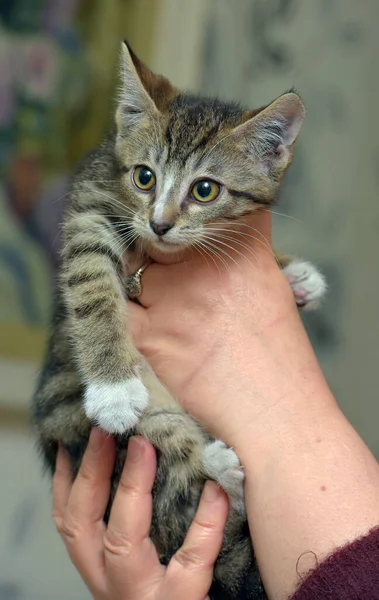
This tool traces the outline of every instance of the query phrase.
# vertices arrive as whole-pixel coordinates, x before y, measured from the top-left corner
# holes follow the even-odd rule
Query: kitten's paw
[[[231,502],[232,506],[242,512],[244,512],[244,474],[238,458],[234,451],[218,439],[206,445],[203,451],[203,467],[206,475],[217,482],[225,491],[228,495]]]
[[[141,413],[148,405],[149,398],[147,389],[144,385],[137,377],[136,377],[113,384],[101,382],[92,382],[87,387],[84,398],[84,406],[86,414],[90,420],[94,422],[102,429],[112,434],[120,434],[131,429],[138,423]]]
[[[326,292],[327,288],[326,282],[324,276],[318,271],[316,267],[309,262],[294,260],[283,269],[283,272],[292,289],[298,307],[307,310],[315,310],[319,305]]]

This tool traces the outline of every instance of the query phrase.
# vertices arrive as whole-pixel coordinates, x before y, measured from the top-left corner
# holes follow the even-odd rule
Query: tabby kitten
[[[142,434],[154,444],[159,456],[157,477],[154,490],[154,514],[151,535],[163,563],[167,562],[181,544],[195,512],[205,478],[214,478],[229,493],[231,508],[223,548],[216,566],[211,598],[265,598],[254,560],[243,504],[243,475],[236,455],[220,441],[212,439],[157,382],[134,347],[125,325],[125,276],[128,264],[144,262],[155,249],[168,253],[199,244],[209,253],[216,249],[225,262],[233,222],[250,213],[275,202],[282,177],[291,161],[295,142],[304,117],[304,105],[294,92],[284,94],[267,107],[251,111],[213,99],[205,99],[178,91],[164,77],[155,75],[123,43],[121,61],[121,88],[116,111],[116,126],[98,149],[88,156],[74,179],[63,227],[62,265],[47,356],[33,401],[33,418],[41,450],[47,466],[54,472],[58,443],[62,444],[70,455],[75,474],[79,467],[92,425],[96,424],[117,438],[118,450],[111,497],[105,518],[107,519],[125,456],[128,437],[135,433]],[[322,276],[308,263],[281,258],[281,263],[299,305],[314,307],[324,293],[325,284]]]

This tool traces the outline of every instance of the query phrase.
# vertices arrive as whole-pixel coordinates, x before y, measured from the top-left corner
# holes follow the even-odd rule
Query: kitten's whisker
[[[233,242],[237,244],[251,253],[254,258],[256,259],[258,258],[256,254],[250,246],[232,237],[223,235],[224,234],[219,234],[221,235],[217,235],[217,238],[210,238],[213,239],[218,239],[227,240]]]
[[[120,179],[102,179],[98,180],[94,179],[90,179],[84,180],[83,178],[82,182],[89,183],[115,183],[120,182]]]
[[[119,215],[121,214],[115,214],[95,213],[98,214],[98,215],[107,219],[114,218],[123,219],[127,222],[132,223],[131,217],[129,215],[125,214]],[[84,213],[86,214],[80,215],[78,215],[78,219],[80,216],[86,217],[88,213]]]
[[[118,244],[119,251],[125,252],[139,237],[140,236],[136,233],[132,234],[128,232],[120,236],[119,241],[119,246]]]
[[[253,235],[248,233],[235,230],[231,229],[221,228],[206,228],[206,231],[213,233],[223,232],[231,234],[238,235],[244,238],[248,238],[253,240],[262,244],[266,247],[264,243],[260,239]]]
[[[61,222],[58,226],[58,230],[52,242],[51,246],[51,250],[54,250],[54,247],[57,241],[59,236],[60,236],[62,232],[63,225]]]
[[[69,238],[69,244],[79,236],[89,231],[97,229],[106,229],[106,225],[102,223],[95,223],[89,227],[84,229],[80,229],[76,234]],[[117,229],[122,227],[131,231],[133,230],[133,226],[130,224],[119,221],[111,224],[116,230],[117,237],[119,236],[119,232]],[[58,237],[62,232],[62,224],[59,230],[54,239],[52,243],[52,247],[53,249]],[[87,215],[77,215],[76,218],[84,217]],[[98,215],[103,217],[104,215]]]
[[[238,253],[234,248],[223,242],[214,238],[210,238],[208,235],[204,240],[207,244],[209,246],[213,247],[226,256],[231,260],[240,268],[241,268],[241,266],[229,253],[218,246],[218,244],[228,247]],[[226,267],[228,268],[229,266],[226,262]],[[216,244],[213,244],[212,241],[216,242]],[[241,256],[243,256],[242,253]]]
[[[274,253],[271,247],[267,247],[267,245],[261,240],[255,236],[254,235],[229,228],[212,228],[207,227],[206,230],[209,231],[213,233],[224,232],[236,234],[245,237],[249,238],[261,244],[266,248],[268,249],[270,253],[274,255]]]
[[[262,244],[264,242],[252,234],[242,231],[228,227],[229,228],[208,227],[207,225],[206,230],[209,231],[223,231],[232,233],[251,238],[258,242]]]
[[[265,245],[266,248],[272,253],[273,253],[271,246],[271,245],[267,239],[259,230],[254,227],[243,222],[238,222],[238,225],[241,226],[248,227],[246,228],[250,229],[259,235],[265,241],[260,240],[257,238],[255,238],[256,240]],[[223,222],[219,223],[223,225],[228,225],[228,223]],[[230,229],[229,227],[230,231],[232,231],[231,227]]]
[[[224,258],[217,252],[215,252],[215,249],[220,251],[220,249],[207,241],[208,240],[202,239],[204,240],[198,241],[202,246],[203,248],[208,250],[212,256],[214,256],[226,267],[224,268],[228,268],[228,265]]]
[[[210,266],[208,260],[207,256],[204,252],[203,254],[204,251],[200,245],[196,242],[194,242],[191,247],[192,253],[193,255],[195,249],[199,251],[200,253],[204,258],[206,262],[208,267]],[[213,261],[214,263],[214,259],[211,257]],[[207,252],[208,256],[210,255]]]
[[[269,212],[272,214],[290,219],[302,224],[304,224],[304,221],[293,216],[270,209],[265,208],[261,207],[263,208],[258,209],[263,212]]]
[[[104,227],[104,225],[99,223],[98,224],[94,224],[91,226],[87,228],[83,229],[81,229],[75,234],[71,237],[67,238],[67,242],[71,244],[77,237],[89,231],[100,228],[103,229]],[[58,235],[57,233],[57,235],[56,238]]]
[[[119,241],[122,243],[126,241],[128,242],[131,240],[137,239],[140,236],[135,232],[122,232],[120,236],[119,237]]]
[[[117,237],[118,241],[121,241],[127,238],[129,238],[136,234],[133,230],[123,229],[119,229],[121,230],[117,232]]]
[[[100,228],[101,229],[105,229],[105,225],[102,223],[96,223],[89,227],[84,229],[80,229],[74,236],[69,238],[69,243],[71,243],[77,237],[89,231]],[[116,227],[124,224],[120,222],[120,224],[114,224]],[[56,237],[59,235],[58,233]]]
[[[109,250],[109,245],[100,242],[100,248],[104,248],[105,250]],[[74,256],[79,256],[83,254],[83,252],[80,248],[78,251],[74,253]],[[113,246],[112,249],[115,253],[116,251],[114,247]],[[118,251],[117,254],[119,254]]]
[[[231,250],[232,250],[237,253],[236,254],[240,256],[252,265],[251,261],[243,254],[237,249],[234,247],[225,242],[224,242],[217,238],[214,238],[209,236],[208,235],[207,240],[211,240],[217,244],[220,244],[227,247]],[[229,254],[229,256],[233,261],[236,265],[238,265],[242,270],[241,264],[239,263],[235,260]]]
[[[243,221],[236,221],[238,224],[238,226],[245,227],[252,230],[258,234],[267,242],[267,240],[265,236],[256,228],[251,225],[248,224]],[[215,222],[214,225],[229,225],[229,222]]]
[[[88,210],[87,212],[79,213],[75,213],[75,218],[76,220],[80,219],[84,219],[95,216],[106,218],[106,219],[111,218],[117,218],[121,219],[130,220],[129,222],[132,223],[129,216],[124,214],[120,215],[115,214],[115,213],[110,214],[100,213],[102,212]],[[63,224],[62,222],[61,227]]]
[[[221,275],[221,270],[219,265],[220,261],[224,267],[228,269],[228,265],[225,262],[222,257],[211,248],[207,247],[206,245],[202,244],[201,247],[207,254],[212,260],[218,271],[219,275]]]
[[[219,274],[220,274],[220,270],[219,266],[214,257],[203,245],[202,243],[197,241],[198,242],[194,242],[193,247],[194,248],[196,248],[205,259],[207,263],[208,266],[210,266],[207,259],[207,256],[210,257],[217,269]]]
[[[71,194],[71,190],[69,190],[69,191],[62,195],[56,199],[52,201],[52,204],[59,202],[61,200],[70,194]]]
[[[134,228],[132,222],[118,221],[110,224],[110,225],[116,229],[117,236],[121,235],[120,234],[119,229],[122,228],[131,232],[132,232]],[[100,228],[101,229],[106,229],[108,224],[102,223],[95,223],[89,227],[84,229],[80,229],[71,239],[70,237],[70,242],[80,235],[91,230]],[[77,220],[81,218],[84,219],[88,219],[88,213],[75,215],[75,219]],[[108,216],[115,217],[117,215],[105,215],[99,212],[96,216],[107,219]],[[58,236],[61,232],[62,228],[62,225],[53,242],[53,246],[54,245]],[[125,216],[121,214],[121,218],[125,218]]]
[[[115,232],[116,236],[115,244],[113,246],[114,251],[121,256],[124,251],[129,247],[138,236],[136,233],[135,235],[133,225],[120,221],[112,224],[116,230]],[[79,231],[68,240],[70,244],[79,236],[90,231],[103,230],[107,227],[102,223],[96,223],[89,227]],[[100,241],[102,247],[107,248],[107,245],[101,241],[101,236],[96,237],[96,241]],[[83,217],[83,218],[87,215],[78,215],[78,218]],[[104,215],[99,214],[99,217],[104,217]]]
[[[128,211],[134,215],[136,214],[136,211],[134,211],[129,207],[122,203],[121,201],[114,197],[107,194],[101,190],[96,189],[96,193],[98,193],[103,196],[109,199],[113,203],[118,206],[119,206],[124,210]]]

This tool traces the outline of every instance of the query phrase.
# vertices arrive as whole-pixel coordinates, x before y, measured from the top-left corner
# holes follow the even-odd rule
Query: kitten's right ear
[[[299,96],[293,92],[288,92],[278,98],[268,106],[253,113],[249,119],[235,129],[235,134],[243,140],[249,150],[264,164],[266,168],[281,171],[286,169],[292,157],[295,142],[300,131],[305,114],[305,108]]]
[[[125,40],[121,46],[120,69],[121,87],[118,102],[118,108],[116,114],[116,122],[119,127],[127,127],[136,124],[144,115],[157,116],[160,112],[164,112],[172,98],[177,94],[177,91],[164,76],[155,75],[134,53]]]

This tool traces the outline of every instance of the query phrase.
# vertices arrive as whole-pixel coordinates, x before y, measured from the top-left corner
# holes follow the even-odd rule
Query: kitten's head
[[[205,99],[178,91],[164,77],[153,74],[132,52],[124,42],[122,46],[121,69],[121,87],[116,116],[117,131],[116,154],[122,174],[122,189],[126,197],[134,234],[146,244],[170,252],[217,237],[216,228],[226,228],[231,219],[237,219],[275,201],[282,177],[291,161],[294,147],[304,116],[304,105],[295,93],[286,93],[267,106],[254,111],[245,111],[236,104],[224,103],[216,99]]]

